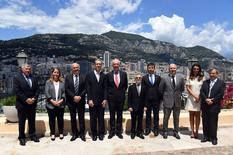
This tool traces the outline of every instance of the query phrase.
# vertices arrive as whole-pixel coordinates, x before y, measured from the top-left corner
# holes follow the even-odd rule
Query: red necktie
[[[118,74],[114,74],[115,76],[115,84],[118,89],[119,82],[118,79]]]

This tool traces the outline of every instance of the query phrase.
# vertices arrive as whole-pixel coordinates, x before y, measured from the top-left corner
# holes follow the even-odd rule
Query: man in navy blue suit
[[[25,123],[26,119],[28,119],[29,129],[29,135],[32,141],[37,142],[39,142],[39,140],[37,136],[36,137],[35,121],[36,111],[37,101],[39,94],[39,87],[36,78],[31,75],[31,69],[30,65],[24,63],[21,67],[21,71],[14,79],[14,91],[16,95],[16,106],[18,114],[19,122],[18,121],[19,127],[19,134],[18,138],[20,143],[23,147],[26,143],[24,130],[25,132]]]

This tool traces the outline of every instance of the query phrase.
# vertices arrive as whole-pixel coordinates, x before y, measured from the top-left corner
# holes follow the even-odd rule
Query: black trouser
[[[77,134],[84,135],[85,133],[85,120],[84,116],[85,110],[85,104],[83,103],[73,103],[73,105],[71,106],[69,106],[69,108],[71,119],[71,124],[72,134],[75,135],[79,135]],[[78,112],[79,128],[79,132],[77,126],[76,113]]]
[[[136,133],[141,134],[142,132],[142,126],[143,114],[143,110],[138,110],[140,111],[134,111],[130,112],[131,116],[131,133],[135,134]],[[136,126],[137,123],[137,127]],[[137,128],[137,130],[135,129]]]
[[[202,109],[202,115],[203,131],[204,137],[209,138],[211,140],[217,140],[217,136],[218,120],[218,114],[220,113],[216,112],[210,112],[209,110],[205,110],[203,111]]]
[[[123,103],[115,103],[111,102],[109,103],[110,119],[110,133],[113,134],[121,134],[122,132],[122,117],[123,107]],[[116,127],[115,125],[115,114],[117,114],[117,116]]]
[[[89,108],[90,112],[90,125],[92,133],[92,135],[104,135],[105,131],[104,116],[104,112],[105,108],[104,108],[100,105],[98,106],[91,107]],[[98,133],[97,130],[97,119],[98,121]]]
[[[64,113],[64,108],[55,108],[53,109],[47,109],[49,118],[50,134],[53,135],[55,134],[55,125],[56,123],[55,122],[57,117],[57,121],[59,134],[63,134],[64,124],[64,117],[63,119]]]
[[[164,113],[163,124],[163,128],[164,132],[167,132],[168,130],[168,123],[170,116],[172,110],[173,112],[173,117],[174,131],[177,132],[179,131],[179,119],[180,111],[180,107],[177,107],[173,106],[173,108],[170,108],[164,107]]]
[[[153,129],[153,131],[158,131],[159,129],[159,107],[160,109],[159,103],[156,103],[156,106],[152,105],[154,104],[147,106],[146,117],[146,130],[149,130],[150,132],[151,128],[151,113],[153,110],[153,126],[154,124]]]
[[[18,139],[25,139],[25,125],[26,119],[28,119],[29,131],[29,136],[32,137],[36,135],[35,132],[36,131],[35,126],[35,122],[36,110],[35,108],[31,108],[29,109],[17,109],[18,115],[18,119],[19,119],[18,123],[18,127],[19,133]]]

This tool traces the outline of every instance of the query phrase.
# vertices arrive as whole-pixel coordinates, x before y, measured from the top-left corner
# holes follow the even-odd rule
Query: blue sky
[[[99,34],[113,30],[117,31],[133,33],[141,35],[151,39],[171,42],[178,46],[182,46],[189,47],[199,45],[215,50],[225,56],[232,57],[233,41],[233,1],[229,0],[141,0],[0,0],[0,40],[6,40],[25,37],[40,33],[76,33]]]

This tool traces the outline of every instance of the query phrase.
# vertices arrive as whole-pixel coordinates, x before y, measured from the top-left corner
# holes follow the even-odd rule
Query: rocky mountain
[[[188,48],[182,47],[178,47],[171,43],[148,39],[139,35],[111,31],[100,35],[74,34],[40,34],[29,37],[19,39],[15,39],[7,41],[0,41],[0,60],[11,58],[16,56],[19,51],[24,50],[29,56],[42,55],[53,56],[51,55],[60,56],[75,55],[80,57],[88,59],[92,58],[96,56],[101,56],[103,52],[107,50],[111,53],[112,57],[120,57],[124,61],[136,61],[140,59],[145,59],[146,61],[159,62],[167,62],[172,59],[178,63],[183,64],[187,62],[185,61],[193,55],[198,59],[207,58],[208,59],[214,58],[223,59],[224,57],[217,53],[211,50],[204,47],[198,46]]]

